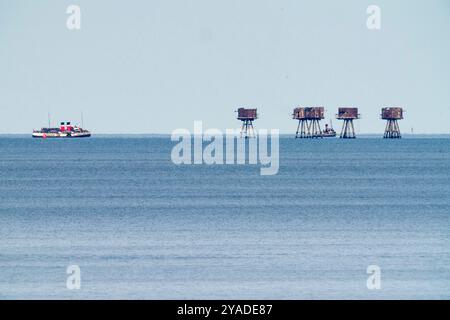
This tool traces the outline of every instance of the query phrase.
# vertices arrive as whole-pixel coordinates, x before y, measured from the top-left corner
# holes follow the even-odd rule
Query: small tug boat
[[[336,137],[336,133],[334,129],[332,128],[332,124],[330,121],[330,126],[327,124],[325,124],[325,128],[323,132],[322,133],[322,137],[326,138],[329,137]]]
[[[72,126],[70,122],[64,123],[66,122],[61,122],[60,128],[43,128],[40,130],[33,130],[32,137],[35,138],[82,138],[89,137],[92,135],[89,131],[77,126]]]

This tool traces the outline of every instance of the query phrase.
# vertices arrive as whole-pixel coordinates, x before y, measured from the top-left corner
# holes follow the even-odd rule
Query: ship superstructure
[[[70,122],[61,122],[60,127],[58,128],[42,128],[39,130],[33,130],[32,137],[35,138],[80,138],[89,137],[92,135],[89,131],[77,126],[73,126]]]

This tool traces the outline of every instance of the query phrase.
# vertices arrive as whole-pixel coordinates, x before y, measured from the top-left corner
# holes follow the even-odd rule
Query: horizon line
[[[98,135],[105,135],[103,136],[110,135],[149,135],[170,136],[173,134],[171,133],[146,132],[141,133],[137,132],[125,133],[116,132],[118,133],[108,132],[94,132],[90,131],[93,136]],[[402,136],[419,136],[442,135],[446,135],[450,136],[450,132],[443,133],[402,133]],[[362,132],[357,134],[357,136],[366,136],[383,135],[384,132]],[[15,135],[32,135],[28,132],[24,133],[22,132],[16,133],[18,132],[12,133],[4,133],[0,132],[0,136]],[[295,135],[295,133],[279,133],[280,136]],[[226,136],[225,132],[223,135]]]

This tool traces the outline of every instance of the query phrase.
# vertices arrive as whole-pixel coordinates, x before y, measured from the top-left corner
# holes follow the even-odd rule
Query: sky
[[[126,0],[0,0],[0,133],[30,133],[32,129],[46,126],[49,112],[53,126],[63,120],[78,123],[83,112],[85,126],[95,133],[169,133],[178,128],[193,129],[194,120],[203,121],[203,128],[238,128],[235,111],[239,107],[258,108],[260,117],[255,123],[255,128],[280,129],[280,133],[294,133],[297,125],[291,116],[293,108],[300,106],[325,106],[327,122],[332,117],[334,127],[341,125],[334,119],[338,106],[357,106],[362,118],[355,123],[359,133],[381,133],[385,125],[379,116],[382,106],[403,106],[407,112],[400,125],[403,132],[426,133],[450,133],[450,0],[370,0],[269,0]],[[68,5],[78,5],[81,10],[81,30],[69,30],[66,26]],[[381,30],[369,30],[366,25],[368,5],[377,5],[381,10]]]

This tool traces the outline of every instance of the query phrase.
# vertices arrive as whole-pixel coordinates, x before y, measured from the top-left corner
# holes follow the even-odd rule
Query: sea
[[[276,175],[261,175],[259,164],[193,165],[172,163],[171,152],[176,143],[165,135],[97,136],[86,139],[33,139],[29,136],[3,135],[0,139],[0,299],[450,299],[450,136],[406,136],[402,139],[390,140],[375,136],[361,136],[354,140],[330,139],[306,140],[281,135],[279,143],[279,169]],[[71,265],[78,268],[74,283]]]

